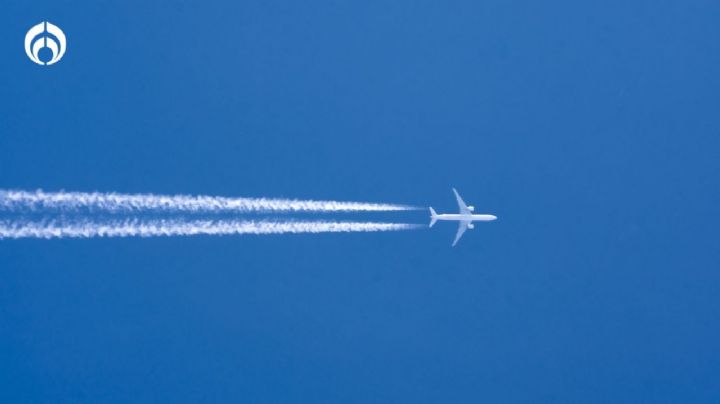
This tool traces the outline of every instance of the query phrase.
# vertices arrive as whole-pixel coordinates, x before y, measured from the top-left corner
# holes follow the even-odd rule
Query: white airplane
[[[458,230],[454,241],[452,245],[454,247],[467,229],[474,229],[473,221],[493,221],[497,219],[496,216],[488,214],[473,214],[474,208],[475,207],[466,205],[454,187],[453,191],[456,197],[459,208],[459,214],[437,214],[434,209],[430,207],[431,220],[429,226],[432,227],[438,220],[445,221],[455,221],[459,222]]]

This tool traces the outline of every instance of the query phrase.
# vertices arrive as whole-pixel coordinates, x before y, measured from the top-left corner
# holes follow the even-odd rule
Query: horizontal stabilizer
[[[430,227],[431,227],[436,223],[437,219],[437,215],[433,208],[431,207],[429,208],[431,216],[431,220],[429,226]]]

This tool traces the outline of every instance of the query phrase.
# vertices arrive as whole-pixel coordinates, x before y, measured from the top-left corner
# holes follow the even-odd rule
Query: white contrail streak
[[[128,212],[149,210],[171,212],[204,212],[209,213],[232,212],[316,212],[395,211],[416,210],[416,207],[404,205],[355,202],[252,198],[236,198],[208,196],[133,194],[104,193],[57,192],[0,190],[0,210],[13,211],[35,211],[48,209],[65,210],[76,210],[83,209],[113,212]]]
[[[13,239],[26,238],[81,238],[104,237],[134,237],[212,235],[256,234],[311,233],[340,232],[369,232],[392,231],[418,229],[419,225],[395,223],[365,222],[300,221],[273,222],[265,221],[211,220],[144,220],[133,219],[118,221],[90,221],[86,220],[74,222],[51,221],[45,222],[13,221],[0,221],[0,239],[7,238]]]

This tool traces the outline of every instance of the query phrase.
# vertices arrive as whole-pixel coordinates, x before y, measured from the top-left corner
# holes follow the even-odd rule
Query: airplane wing
[[[454,247],[467,229],[469,224],[470,224],[470,221],[460,221],[459,224],[455,239],[452,245]]]
[[[456,197],[459,208],[460,215],[461,214],[471,214],[471,212],[454,187],[452,189]]]

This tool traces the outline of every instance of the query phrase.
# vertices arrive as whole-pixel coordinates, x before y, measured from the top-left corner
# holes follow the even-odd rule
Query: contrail
[[[253,198],[236,198],[209,196],[134,194],[107,193],[57,192],[0,190],[0,210],[13,211],[37,211],[51,209],[63,211],[82,210],[99,210],[109,212],[127,212],[150,211],[207,213],[236,212],[335,212],[380,211],[398,211],[417,210],[417,207],[405,205],[356,202]]]
[[[286,221],[282,222],[223,220],[199,220],[187,221],[174,219],[170,220],[145,220],[131,219],[129,220],[99,221],[82,220],[74,222],[52,221],[41,222],[21,221],[0,221],[0,239],[7,238],[15,239],[24,238],[81,238],[104,237],[134,237],[212,235],[258,234],[309,233],[342,232],[374,232],[408,230],[425,227],[413,224],[368,222],[303,221]]]

